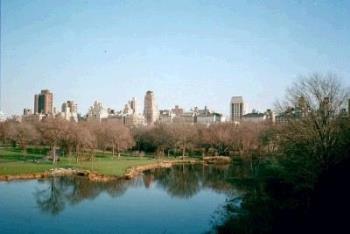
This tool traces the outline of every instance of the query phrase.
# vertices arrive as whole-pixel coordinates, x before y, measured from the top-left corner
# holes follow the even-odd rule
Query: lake
[[[0,228],[2,234],[7,233],[203,233],[210,232],[212,225],[220,216],[220,211],[228,199],[240,196],[242,192],[235,188],[232,184],[225,182],[231,174],[228,166],[219,167],[198,165],[178,165],[171,168],[150,170],[131,180],[123,180],[104,183],[92,182],[83,177],[57,177],[39,180],[0,182]]]

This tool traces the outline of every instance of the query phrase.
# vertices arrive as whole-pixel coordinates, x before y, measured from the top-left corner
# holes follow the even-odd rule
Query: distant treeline
[[[21,148],[25,152],[29,146],[47,146],[53,149],[64,151],[66,155],[76,155],[78,160],[79,155],[87,152],[92,153],[96,150],[111,151],[113,155],[119,154],[124,151],[132,151],[136,154],[141,155],[145,153],[152,154],[156,157],[173,156],[212,156],[217,155],[238,156],[267,153],[275,149],[275,144],[273,134],[277,129],[270,124],[262,123],[243,123],[238,125],[231,123],[221,123],[208,126],[187,124],[183,123],[165,124],[159,124],[149,127],[128,128],[117,122],[70,122],[60,118],[47,118],[41,121],[24,121],[20,122],[13,120],[8,120],[0,124],[0,138],[1,142],[14,145]]]

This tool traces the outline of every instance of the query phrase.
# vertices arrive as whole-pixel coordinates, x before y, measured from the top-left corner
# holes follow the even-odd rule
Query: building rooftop
[[[249,113],[242,116],[244,117],[251,118],[262,117],[266,114],[263,113],[259,113],[253,112],[254,113]]]
[[[239,103],[243,102],[243,97],[241,96],[233,96],[231,99],[231,103]]]

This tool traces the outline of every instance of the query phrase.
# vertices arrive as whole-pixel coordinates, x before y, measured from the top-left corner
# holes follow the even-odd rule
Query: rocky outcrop
[[[45,178],[49,176],[49,173],[47,172],[43,172],[45,173],[32,173],[28,174],[14,175],[1,175],[0,177],[0,181],[4,181],[19,180],[36,179]]]
[[[83,170],[68,168],[56,168],[54,169],[50,169],[49,172],[50,176],[67,176],[74,175],[83,176],[87,176],[90,172],[87,170]]]
[[[121,177],[109,175],[105,175],[94,172],[90,172],[87,176],[90,181],[101,182],[108,182],[112,180],[116,180],[121,179]]]
[[[50,171],[39,173],[32,173],[16,175],[4,175],[0,176],[0,181],[5,181],[20,180],[35,179],[46,178],[52,176],[70,176],[74,175],[83,176],[87,176],[90,172],[86,170],[81,170],[69,168],[57,168],[53,169],[48,170]]]
[[[205,164],[229,164],[231,162],[231,158],[226,156],[212,156],[208,157],[204,157],[203,160]]]
[[[127,170],[123,177],[126,179],[130,179],[135,177],[144,171],[153,169],[158,168],[168,168],[172,166],[173,164],[169,162],[160,162],[158,163],[150,164],[139,166],[133,167]]]
[[[183,160],[171,160],[163,161],[151,164],[149,164],[133,167],[127,170],[123,177],[126,179],[130,179],[135,177],[141,173],[145,171],[157,168],[168,168],[176,164],[186,163],[187,164],[191,164],[200,163],[200,161],[192,159],[187,159]]]

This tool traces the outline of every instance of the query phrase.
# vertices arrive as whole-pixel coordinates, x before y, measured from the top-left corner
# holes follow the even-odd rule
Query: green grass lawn
[[[47,171],[52,168],[62,167],[65,168],[77,168],[91,170],[107,175],[115,175],[119,176],[124,174],[127,169],[133,166],[148,164],[156,162],[158,160],[151,157],[135,157],[123,155],[118,160],[115,156],[113,160],[111,153],[104,153],[106,154],[99,153],[94,157],[93,163],[90,161],[81,161],[76,164],[75,158],[61,157],[59,162],[57,162],[54,166],[51,161],[45,160],[45,154],[41,153],[37,150],[24,154],[20,149],[7,147],[0,147],[0,175],[14,175],[32,173],[37,173]]]

